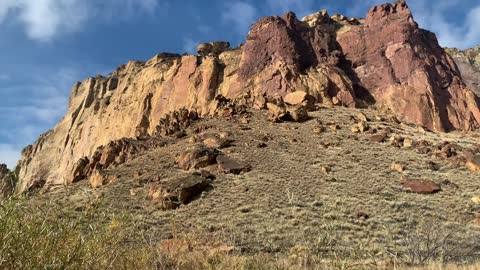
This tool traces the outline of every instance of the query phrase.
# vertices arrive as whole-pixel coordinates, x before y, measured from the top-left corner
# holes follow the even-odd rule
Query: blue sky
[[[208,41],[225,40],[237,45],[243,41],[252,22],[261,17],[276,14],[282,14],[291,9],[300,17],[324,9],[328,10],[330,14],[340,13],[349,16],[363,17],[372,5],[386,2],[374,0],[174,0],[0,0],[0,88],[0,163],[5,162],[12,168],[19,158],[22,147],[34,142],[40,134],[54,127],[65,113],[71,88],[75,82],[97,74],[106,75],[129,60],[145,60],[162,51],[183,53],[193,51],[197,44]],[[416,21],[423,27],[436,32],[442,45],[466,48],[480,44],[480,2],[476,0],[409,0]]]

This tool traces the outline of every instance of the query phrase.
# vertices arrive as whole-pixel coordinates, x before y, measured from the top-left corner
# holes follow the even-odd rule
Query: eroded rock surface
[[[165,210],[175,209],[181,205],[184,205],[189,203],[210,187],[210,180],[200,175],[190,175],[185,177],[165,180],[159,183],[155,183],[151,185],[147,196],[154,201],[158,202],[161,208]]]
[[[467,88],[454,61],[439,45],[435,34],[419,28],[412,15],[404,0],[391,4],[386,4],[374,7],[369,11],[363,24],[353,24],[346,22],[337,31],[337,39],[345,56],[347,66],[355,86],[357,96],[371,98],[377,106],[386,108],[394,112],[400,120],[417,124],[431,130],[446,131],[455,129],[470,130],[478,128],[480,120],[479,100],[472,91]]]
[[[480,46],[470,49],[464,50],[460,50],[453,48],[447,48],[446,51],[451,55],[458,67],[461,73],[463,81],[466,83],[469,88],[475,92],[477,96],[480,96]]]

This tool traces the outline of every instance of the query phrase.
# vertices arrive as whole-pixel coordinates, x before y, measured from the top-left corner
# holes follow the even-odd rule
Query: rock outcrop
[[[374,7],[369,11],[363,24],[353,24],[347,21],[340,21],[341,26],[337,31],[337,39],[345,56],[347,63],[346,70],[351,69],[350,74],[354,83],[357,95],[361,97],[368,96],[380,107],[386,108],[394,112],[400,120],[417,124],[432,130],[445,131],[456,129],[471,130],[478,128],[480,120],[479,99],[466,86],[462,80],[460,73],[452,58],[440,47],[434,34],[418,27],[406,3],[404,0],[391,4],[386,4]]]
[[[439,45],[433,33],[418,28],[405,2],[377,6],[371,9],[364,21],[337,15],[330,17],[325,11],[310,15],[299,21],[293,12],[281,17],[275,16],[261,19],[253,25],[243,46],[232,50],[226,42],[205,43],[199,47],[199,56],[162,53],[145,62],[131,61],[106,77],[98,76],[76,84],[73,88],[66,115],[52,130],[42,135],[36,143],[23,149],[21,162],[19,192],[42,186],[67,184],[86,177],[85,168],[91,168],[91,161],[98,155],[97,149],[108,149],[110,143],[125,138],[140,138],[152,136],[180,135],[185,122],[206,116],[229,116],[237,112],[245,112],[246,108],[265,109],[268,102],[280,99],[292,92],[303,91],[312,102],[353,107],[369,103],[381,108],[388,108],[402,120],[440,131],[456,129],[471,130],[478,127],[480,122],[479,99],[465,85],[453,60]],[[306,110],[292,112],[300,122],[308,118]]]
[[[466,83],[469,88],[475,92],[477,96],[480,96],[480,46],[470,49],[464,50],[460,50],[453,48],[447,48],[446,51],[451,55],[458,67],[461,73],[463,81]]]

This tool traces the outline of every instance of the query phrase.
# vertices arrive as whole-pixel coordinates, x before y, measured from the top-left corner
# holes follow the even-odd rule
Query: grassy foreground
[[[444,264],[440,262],[447,255],[445,247],[438,245],[446,239],[437,239],[435,243],[421,243],[422,239],[418,238],[419,243],[412,243],[411,249],[402,256],[398,255],[382,260],[376,260],[372,254],[363,254],[360,248],[344,254],[332,254],[328,256],[314,251],[311,247],[296,246],[284,254],[266,254],[244,255],[234,248],[233,244],[228,242],[226,237],[218,233],[194,232],[188,235],[176,235],[171,239],[156,242],[143,234],[140,223],[131,221],[128,216],[109,213],[95,208],[85,209],[77,213],[65,213],[60,206],[52,203],[47,207],[43,206],[34,207],[25,200],[13,198],[0,203],[0,269],[433,269],[480,269],[480,265],[461,266]]]

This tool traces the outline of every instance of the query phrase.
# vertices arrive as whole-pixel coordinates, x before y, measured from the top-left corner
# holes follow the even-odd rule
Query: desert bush
[[[445,265],[449,263],[467,264],[477,262],[480,258],[480,238],[466,238],[462,227],[457,225],[447,225],[437,218],[429,217],[413,223],[401,234],[396,244],[391,245],[389,253],[398,264],[409,266],[420,266],[436,264],[437,265]]]
[[[52,204],[47,207],[30,207],[25,204],[23,199],[11,198],[1,203],[0,212],[0,269],[130,269],[143,262],[135,251],[128,249],[129,231],[122,227],[123,217],[112,215],[108,224],[98,224],[93,220],[94,216],[90,213],[86,212],[70,216],[58,206]]]
[[[347,269],[393,269],[388,264],[383,267],[370,256],[363,246],[349,248],[331,253],[335,237],[327,231],[310,245],[305,241],[290,249],[286,254],[277,253],[241,254],[226,232],[191,231],[180,235],[174,234],[172,239],[162,240],[151,237],[141,229],[141,221],[133,221],[126,215],[102,211],[97,207],[87,208],[81,212],[68,212],[61,205],[50,203],[32,206],[32,202],[21,198],[10,198],[0,204],[0,269],[116,269],[193,270],[200,269],[263,270],[271,269],[286,270]],[[425,265],[414,269],[456,269],[455,266],[445,266],[443,262],[457,259],[467,253],[452,250],[460,245],[453,241],[455,234],[439,230],[435,224],[426,223],[416,226],[402,237],[404,248],[398,255],[395,269],[405,269],[400,267],[406,261],[409,265],[420,264]],[[463,269],[478,269],[467,267]],[[434,264],[427,263],[435,260]]]

